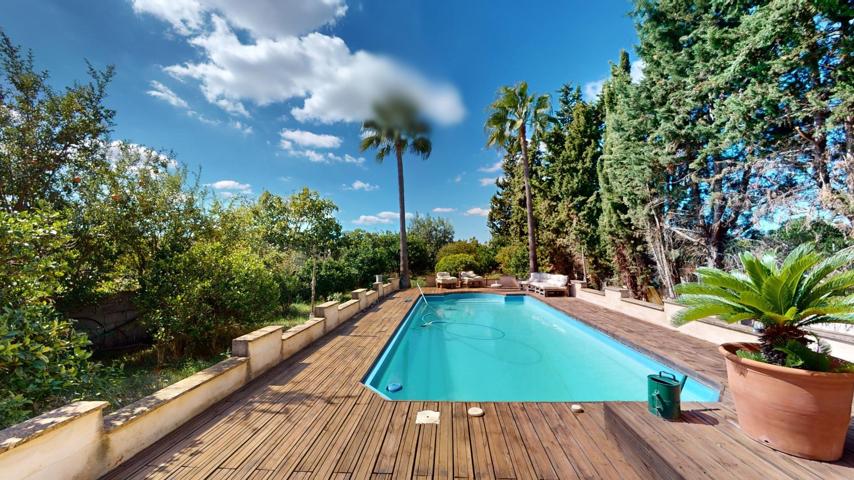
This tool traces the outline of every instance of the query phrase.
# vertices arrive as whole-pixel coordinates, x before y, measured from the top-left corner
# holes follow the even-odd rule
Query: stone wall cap
[[[350,293],[356,293],[356,294],[360,293],[364,293],[368,291],[367,290],[366,288],[362,288],[354,290]]]
[[[109,432],[129,424],[149,413],[211,381],[224,373],[240,366],[250,360],[246,357],[229,357],[221,362],[170,385],[156,392],[118,410],[106,416],[104,420],[105,429]]]
[[[662,305],[637,299],[629,298],[622,298],[621,301],[622,301],[657,310],[662,311],[664,310],[664,306]]]
[[[339,302],[332,300],[334,301],[328,301],[318,305],[317,304],[315,308],[319,308],[324,309],[330,307],[339,303]]]
[[[254,331],[233,339],[233,342],[249,341],[250,342],[258,339],[264,336],[283,330],[284,327],[279,325],[271,325]]]
[[[604,292],[599,290],[588,288],[581,288],[581,290],[585,292],[594,294],[602,296],[606,295],[605,294]]]
[[[351,305],[358,304],[360,300],[354,299],[347,301],[340,304],[339,303],[338,309],[341,310],[351,306]]]
[[[618,292],[627,291],[629,290],[623,287],[610,286],[606,286],[605,285],[604,290],[615,291],[620,291]]]
[[[77,401],[47,412],[12,426],[0,431],[0,454],[37,438],[76,419],[93,412],[102,410],[110,404],[104,401]]]

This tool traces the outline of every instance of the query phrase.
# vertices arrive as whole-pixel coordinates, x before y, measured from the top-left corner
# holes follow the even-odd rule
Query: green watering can
[[[676,375],[669,372],[661,371],[657,374],[648,375],[648,409],[650,413],[659,417],[669,420],[678,420],[681,413],[681,392],[688,378],[686,375],[681,381],[676,379]]]

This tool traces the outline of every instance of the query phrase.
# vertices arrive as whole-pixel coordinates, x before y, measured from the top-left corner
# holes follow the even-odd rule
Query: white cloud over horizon
[[[485,209],[480,207],[475,207],[468,209],[464,214],[464,215],[469,216],[480,216],[484,217],[488,216],[489,212],[489,209]]]
[[[207,185],[214,189],[221,192],[232,193],[251,193],[251,185],[233,180],[220,180]]]
[[[479,179],[480,186],[486,187],[487,186],[491,186],[495,184],[499,177],[484,177]]]
[[[322,148],[334,149],[339,147],[342,143],[342,139],[336,136],[327,134],[319,134],[304,130],[294,129],[283,129],[280,133],[280,145],[283,149],[288,150],[292,149],[294,144],[301,147]]]
[[[380,188],[378,185],[368,183],[357,179],[350,185],[345,187],[346,190],[350,190],[357,191],[361,190],[367,192],[376,190]]]
[[[607,79],[606,77],[597,80],[585,83],[582,89],[584,99],[588,101],[596,100],[601,94],[602,90]],[[630,75],[632,83],[639,83],[644,77],[643,69],[644,71],[645,63],[641,58],[632,62],[630,66]]]
[[[356,219],[351,222],[358,225],[364,225],[369,226],[383,224],[390,224],[399,220],[399,212],[387,211],[383,211],[373,215],[361,215]],[[414,214],[410,212],[406,212],[405,217],[406,219],[410,219],[414,217]]]
[[[139,14],[150,14],[170,24],[173,30],[202,54],[201,60],[166,66],[164,71],[177,79],[195,81],[208,101],[235,116],[249,117],[248,102],[259,106],[302,100],[302,104],[291,108],[291,115],[300,122],[314,121],[324,123],[361,121],[371,114],[373,104],[389,93],[403,94],[411,97],[431,120],[444,125],[458,123],[466,113],[459,92],[453,85],[430,79],[411,68],[389,57],[360,50],[352,51],[342,38],[315,31],[320,27],[335,23],[347,12],[343,0],[282,0],[273,5],[274,0],[133,0],[134,9]],[[237,30],[248,33],[249,38],[238,36]]]
[[[156,81],[150,81],[151,90],[146,91],[146,94],[164,101],[177,108],[189,109],[189,104],[168,87],[160,82]]]
[[[502,169],[502,162],[503,161],[499,160],[493,164],[486,167],[482,167],[478,169],[478,171],[488,173],[493,173],[498,171]]]
[[[455,208],[445,207],[436,207],[432,209],[432,212],[437,213],[449,213],[454,212],[457,210]]]

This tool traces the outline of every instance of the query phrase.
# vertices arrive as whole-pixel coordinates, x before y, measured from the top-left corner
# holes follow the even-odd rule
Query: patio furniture
[[[485,279],[481,276],[476,274],[472,271],[465,271],[460,273],[460,279],[463,286],[468,287],[485,287]]]
[[[437,272],[436,279],[436,286],[439,288],[456,288],[458,283],[457,277],[452,276],[447,272]]]
[[[547,274],[542,273],[538,272],[532,272],[527,280],[522,281],[518,282],[521,290],[526,291],[528,290],[529,285],[535,282],[542,282]]]
[[[529,291],[533,291],[544,296],[548,296],[551,294],[565,295],[567,292],[567,286],[568,278],[566,275],[554,274],[540,274],[539,280],[527,283],[527,287]]]

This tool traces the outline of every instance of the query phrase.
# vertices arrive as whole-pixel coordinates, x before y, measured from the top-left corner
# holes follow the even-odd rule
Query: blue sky
[[[418,98],[434,125],[432,156],[427,161],[411,158],[405,162],[407,211],[440,215],[453,221],[458,237],[488,239],[485,214],[499,171],[495,166],[500,153],[484,148],[486,109],[500,86],[526,80],[535,92],[553,93],[565,82],[577,83],[593,91],[622,47],[630,50],[636,41],[627,1],[543,1],[539,2],[412,0],[380,1],[310,0],[5,0],[0,25],[16,42],[34,50],[38,67],[49,70],[57,86],[85,77],[84,58],[99,66],[114,64],[117,70],[107,103],[118,112],[113,138],[170,150],[193,169],[201,168],[201,180],[222,195],[241,194],[253,196],[264,190],[286,195],[306,184],[339,204],[339,220],[346,229],[396,230],[397,192],[394,163],[376,164],[371,153],[358,152],[359,121],[375,96],[387,89],[402,89]]]

